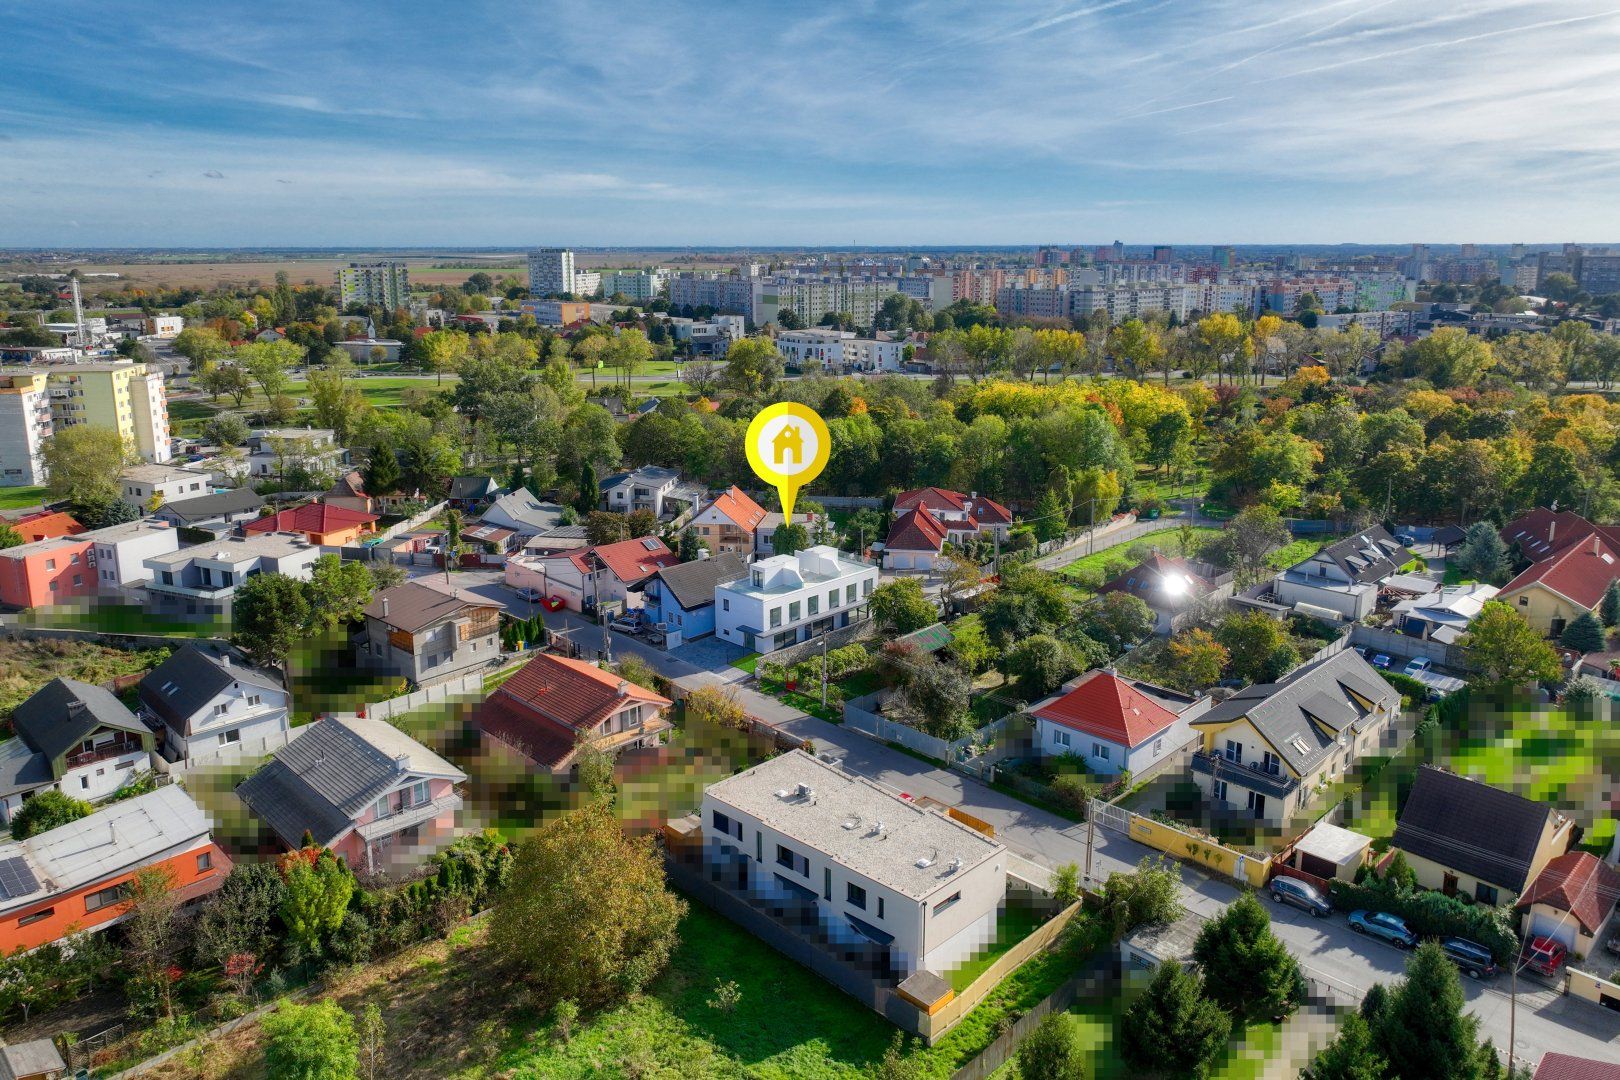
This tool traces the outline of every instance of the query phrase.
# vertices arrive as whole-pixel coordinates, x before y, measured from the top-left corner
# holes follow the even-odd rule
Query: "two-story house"
[[[1012,514],[1006,507],[975,492],[966,494],[941,488],[932,487],[903,492],[895,498],[893,524],[883,546],[885,565],[892,570],[928,571],[934,569],[942,555],[945,543],[958,544],[981,537],[994,537],[1006,541],[1012,525]]]
[[[51,606],[71,599],[93,595],[97,591],[93,543],[82,534],[77,536],[43,539],[0,550],[0,603],[12,609],[22,609]]]
[[[147,579],[146,557],[176,552],[179,547],[178,531],[163,520],[142,519],[84,533],[78,538],[92,543],[94,574],[97,591],[106,594],[117,594],[140,585]]]
[[[143,678],[138,689],[142,713],[160,726],[165,756],[174,761],[223,760],[262,754],[284,743],[289,723],[289,695],[278,676],[252,668],[241,655],[228,647],[189,642]]]
[[[1357,652],[1347,649],[1299,669],[1279,683],[1250,685],[1189,722],[1203,743],[1190,762],[1194,781],[1215,809],[1241,809],[1259,821],[1278,827],[1288,824],[1311,804],[1320,789],[1342,776],[1361,757],[1377,748],[1382,734],[1400,711],[1401,696]]]
[[[657,466],[643,466],[634,470],[612,475],[602,480],[599,485],[601,492],[600,507],[604,510],[623,513],[648,509],[659,519],[674,515],[701,502],[706,492],[699,486],[682,482],[678,470]]]
[[[1273,591],[1279,603],[1323,611],[1349,621],[1357,621],[1374,612],[1380,585],[1413,559],[1411,553],[1380,526],[1373,526],[1355,535],[1321,548],[1316,554],[1284,571],[1274,579]]]
[[[394,871],[418,862],[455,838],[462,799],[458,789],[468,777],[451,763],[386,722],[359,718],[327,717],[305,727],[263,767],[238,786],[237,795],[289,850],[301,848],[305,834],[345,859],[350,866],[370,872]]]
[[[1176,753],[1195,738],[1188,723],[1212,705],[1208,697],[1196,697],[1120,675],[1112,669],[1096,669],[1079,678],[1071,687],[1036,704],[1028,713],[1036,722],[1036,745],[1041,756],[1079,756],[1091,772],[1106,776],[1129,771],[1133,780],[1142,780],[1175,759]]]
[[[671,725],[665,713],[672,701],[585,661],[543,653],[535,656],[488,697],[476,712],[476,722],[483,733],[557,774],[569,772],[580,749],[587,744],[614,754],[628,747],[653,746]]]
[[[19,841],[0,843],[0,956],[30,950],[76,933],[101,931],[128,917],[131,878],[143,870],[159,866],[184,903],[216,892],[232,869],[231,860],[212,838],[210,818],[179,785],[171,785],[110,805],[90,815]]]
[[[213,490],[213,479],[210,473],[161,464],[149,463],[131,467],[122,474],[119,481],[119,499],[143,513],[150,510],[156,505],[208,494]]]
[[[226,537],[144,560],[150,575],[144,586],[148,605],[155,611],[200,615],[228,614],[237,588],[249,577],[262,573],[278,573],[301,580],[308,580],[321,549],[300,535],[271,534],[246,537]]]
[[[861,776],[849,774],[797,748],[716,783],[704,791],[701,813],[704,859],[725,888],[778,908],[799,909],[805,921],[820,927],[831,942],[868,950],[902,977],[923,970],[945,977],[993,941],[1006,894],[1008,859],[1004,845],[933,809],[924,809]]]
[[[499,605],[474,595],[448,592],[415,581],[378,592],[364,610],[365,622],[357,637],[356,655],[361,666],[398,675],[415,683],[447,677],[485,665],[499,657]]]
[[[1500,534],[1502,541],[1530,563],[1502,588],[1497,598],[1515,608],[1535,629],[1554,638],[1583,613],[1596,611],[1610,583],[1620,576],[1620,528],[1594,524],[1572,512],[1539,508],[1505,525]]]
[[[716,555],[734,552],[747,554],[756,551],[755,533],[761,523],[767,516],[767,512],[741,489],[733,485],[697,512],[683,530],[694,534],[706,543],[710,552]]]
[[[0,820],[6,824],[27,799],[46,789],[56,789],[74,798],[92,802],[110,796],[126,783],[150,771],[156,740],[153,731],[105,688],[59,676],[16,707],[11,717],[15,736],[0,743]]]
[[[558,598],[571,611],[593,611],[600,607],[620,605],[626,608],[640,607],[642,600],[641,585],[654,573],[681,561],[660,538],[649,536],[586,548],[566,550],[543,556],[513,556],[508,559],[504,573],[505,583],[515,588],[534,588],[544,596]]]
[[[673,648],[687,641],[713,633],[715,628],[714,611],[716,586],[734,580],[746,573],[749,558],[744,554],[731,552],[662,568],[643,583],[643,612],[646,620],[663,634],[665,648]]]
[[[865,616],[868,600],[878,581],[879,569],[867,560],[822,544],[788,556],[775,556],[754,563],[743,576],[715,587],[715,635],[751,651],[770,652],[807,639]]]
[[[289,469],[300,468],[313,472],[335,473],[348,463],[348,451],[336,445],[335,431],[328,429],[299,428],[267,428],[252,431],[247,441],[247,459],[248,475],[253,478],[282,477]]]

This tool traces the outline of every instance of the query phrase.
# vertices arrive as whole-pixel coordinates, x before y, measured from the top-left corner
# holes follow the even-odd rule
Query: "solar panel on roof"
[[[652,551],[657,549],[659,542],[658,540],[651,538],[643,538],[642,543],[645,549],[649,551]]]
[[[39,887],[38,882],[25,859],[17,856],[0,860],[0,897],[8,900],[26,896],[37,891]]]

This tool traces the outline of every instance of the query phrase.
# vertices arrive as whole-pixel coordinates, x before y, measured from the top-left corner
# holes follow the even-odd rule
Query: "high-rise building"
[[[530,252],[528,256],[529,290],[532,298],[543,298],[554,294],[575,292],[576,283],[575,278],[574,252],[563,248],[542,248]]]
[[[1594,296],[1603,296],[1620,292],[1620,255],[1608,254],[1583,254],[1577,261],[1580,288]]]
[[[48,371],[50,402],[53,430],[83,424],[116,430],[145,461],[164,463],[172,459],[166,393],[161,372],[149,370],[144,363],[114,362],[64,365]]]
[[[44,370],[0,370],[0,487],[32,486],[46,483],[46,472],[41,454],[43,441],[53,432],[47,374]]]
[[[392,312],[409,304],[409,285],[408,268],[404,262],[385,261],[373,263],[351,263],[337,272],[337,282],[343,309],[355,304],[369,306],[375,305]]]
[[[1154,245],[1152,249],[1152,262],[1164,264],[1173,262],[1173,248],[1169,245]]]
[[[1231,246],[1217,246],[1212,248],[1211,257],[1215,266],[1222,269],[1232,269],[1235,263],[1235,249]]]
[[[601,275],[601,289],[606,299],[620,293],[633,301],[651,300],[662,292],[668,280],[668,271],[660,268],[649,270],[629,270],[608,272]]]

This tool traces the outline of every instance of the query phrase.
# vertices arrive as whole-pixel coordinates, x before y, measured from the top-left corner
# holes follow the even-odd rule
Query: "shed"
[[[1294,868],[1323,879],[1352,882],[1358,869],[1367,861],[1372,838],[1354,831],[1324,821],[1318,823],[1298,841],[1289,862]]]
[[[1187,964],[1192,961],[1193,947],[1207,920],[1204,916],[1183,909],[1181,917],[1169,923],[1140,927],[1120,941],[1121,962],[1127,971],[1134,969],[1150,971],[1167,962]]]

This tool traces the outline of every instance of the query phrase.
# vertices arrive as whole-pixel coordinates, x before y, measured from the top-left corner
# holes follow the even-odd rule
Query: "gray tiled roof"
[[[0,1080],[16,1080],[20,1077],[31,1077],[66,1070],[66,1064],[50,1039],[36,1039],[29,1042],[0,1046]]]
[[[264,498],[248,486],[167,503],[160,509],[188,522],[197,522],[234,513],[244,513],[255,510],[264,505]]]
[[[1353,582],[1379,581],[1396,572],[1400,566],[1412,560],[1412,554],[1380,526],[1375,526],[1321,549],[1316,557],[1328,559],[1338,565]]]
[[[12,717],[14,729],[26,744],[49,760],[53,760],[81,742],[98,728],[104,726],[145,735],[151,731],[107,689],[75,680],[59,677],[48,683],[16,708]]]
[[[139,688],[140,700],[164,721],[167,726],[186,736],[192,735],[192,721],[200,709],[232,683],[239,681],[277,690],[282,688],[274,676],[251,668],[240,654],[219,646],[188,643],[142,679]]]
[[[53,779],[48,759],[28,746],[21,738],[12,738],[0,742],[0,797],[31,790],[48,785]]]
[[[1549,818],[1558,814],[1554,809],[1516,794],[1431,766],[1421,767],[1402,808],[1391,843],[1399,849],[1518,893],[1524,890],[1530,867]]]
[[[704,559],[695,560],[664,568],[656,573],[665,588],[682,609],[689,611],[714,602],[715,587],[724,582],[735,580],[746,573],[747,558],[739,553],[727,553]]]

